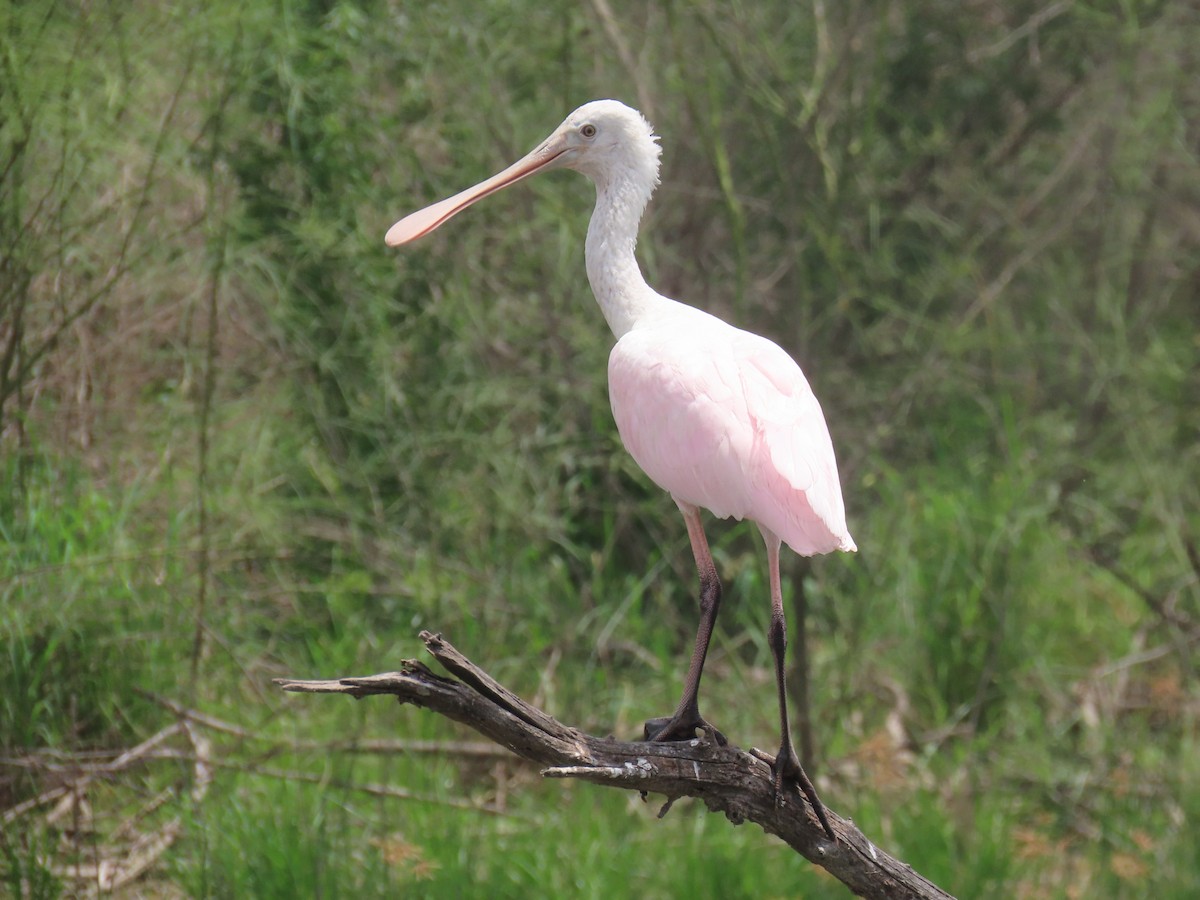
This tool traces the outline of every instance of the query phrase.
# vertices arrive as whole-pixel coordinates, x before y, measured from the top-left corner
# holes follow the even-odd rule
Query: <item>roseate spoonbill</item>
[[[476,201],[539,172],[566,167],[590,177],[598,195],[586,238],[586,271],[597,301],[616,339],[608,369],[611,406],[623,444],[649,477],[672,496],[683,514],[700,579],[700,622],[681,700],[672,717],[646,722],[646,740],[692,740],[700,727],[724,745],[726,739],[700,715],[697,690],[720,602],[721,586],[701,523],[700,507],[720,518],[752,519],[758,526],[766,546],[771,600],[769,642],[773,652],[781,725],[781,746],[771,770],[778,802],[785,779],[794,780],[806,794],[827,834],[836,841],[823,807],[794,750],[789,730],[784,671],[786,635],[779,567],[781,540],[802,556],[857,549],[847,529],[832,441],[818,402],[798,365],[776,343],[655,292],[643,279],[634,252],[640,219],[658,181],[660,148],[651,126],[640,113],[612,99],[583,104],[532,152],[497,175],[396,222],[385,235],[388,246],[398,246],[424,236]]]

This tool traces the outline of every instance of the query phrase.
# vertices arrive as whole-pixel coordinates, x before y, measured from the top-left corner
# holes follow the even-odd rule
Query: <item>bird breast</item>
[[[769,529],[802,556],[855,547],[846,529],[844,508],[832,445],[821,409],[798,365],[773,342],[691,309],[686,314],[638,324],[618,340],[609,359],[609,384],[612,409],[623,444],[646,474],[676,499],[710,510],[716,517],[748,518]]]

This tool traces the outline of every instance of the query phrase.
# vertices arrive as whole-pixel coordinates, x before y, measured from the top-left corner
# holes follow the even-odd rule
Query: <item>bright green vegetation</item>
[[[0,865],[0,892],[41,898],[75,895],[69,871],[178,819],[178,838],[134,886],[142,895],[214,897],[843,897],[844,889],[772,839],[683,803],[658,822],[655,803],[584,785],[549,783],[509,759],[324,750],[333,740],[472,740],[433,717],[387,703],[280,695],[269,678],[366,674],[419,654],[418,629],[438,629],[507,683],[574,725],[630,737],[676,701],[695,622],[694,574],[677,510],[624,456],[608,413],[603,374],[610,340],[585,281],[581,254],[591,189],[578,175],[547,176],[488,201],[420,246],[388,252],[381,236],[395,218],[506,166],[584,100],[613,95],[645,110],[664,137],[664,177],[639,250],[653,285],[780,341],[807,370],[832,426],[857,554],[788,564],[807,601],[815,764],[826,803],[959,897],[1200,896],[1200,704],[1195,655],[1200,623],[1200,23],[1189,3],[658,3],[625,8],[569,3],[44,3],[0,6],[0,816]],[[737,744],[775,748],[762,552],[750,528],[715,522],[709,532],[729,589],[705,682],[705,711]],[[163,698],[236,727],[195,726],[216,764],[197,803],[194,739],[170,734],[160,756],[93,778],[81,803],[56,818],[46,797],[86,764],[108,761],[178,721]],[[364,784],[410,793],[410,799],[366,794]]]

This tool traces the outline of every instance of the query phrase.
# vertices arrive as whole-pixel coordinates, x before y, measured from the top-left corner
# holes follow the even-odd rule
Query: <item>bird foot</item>
[[[789,746],[781,749],[771,764],[772,778],[774,789],[776,807],[782,805],[784,796],[783,789],[785,781],[790,781],[801,788],[808,779],[794,749]]]
[[[643,740],[649,742],[663,742],[688,741],[696,738],[696,730],[701,729],[710,740],[718,746],[727,746],[728,739],[716,728],[700,716],[690,717],[676,716],[669,718],[661,717],[648,720],[644,723],[644,733]]]
[[[793,748],[789,742],[782,747],[771,765],[775,804],[777,808],[782,805],[785,794],[783,790],[785,780],[794,783],[806,797],[821,825],[832,842],[837,843],[838,839],[830,824],[823,804],[817,794],[814,786],[804,770]]]

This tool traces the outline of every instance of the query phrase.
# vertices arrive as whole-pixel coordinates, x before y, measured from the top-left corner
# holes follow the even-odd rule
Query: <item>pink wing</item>
[[[768,528],[801,555],[856,549],[848,532],[833,448],[820,407],[799,367],[781,348],[765,338],[733,328],[718,320],[702,314],[684,319],[673,317],[657,325],[637,327],[620,339],[611,353],[609,367],[610,398],[621,439],[639,466],[660,486],[677,498],[709,510],[718,517],[748,518]]]

